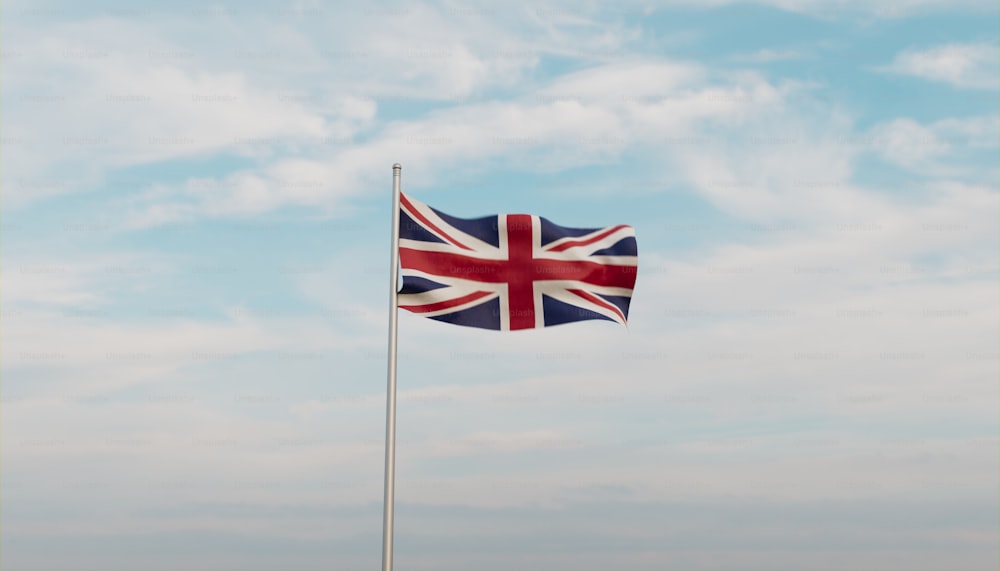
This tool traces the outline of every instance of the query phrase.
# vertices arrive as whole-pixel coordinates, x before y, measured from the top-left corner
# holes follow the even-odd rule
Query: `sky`
[[[530,212],[567,227],[635,226],[640,262],[628,327],[598,321],[507,334],[457,327],[400,312],[395,564],[398,570],[831,570],[989,570],[998,566],[998,139],[998,6],[990,1],[811,0],[485,3],[433,2],[65,2],[13,0],[0,11],[2,410],[0,438],[0,565],[17,570],[372,570],[380,566],[392,164],[401,162],[403,192],[457,217]]]

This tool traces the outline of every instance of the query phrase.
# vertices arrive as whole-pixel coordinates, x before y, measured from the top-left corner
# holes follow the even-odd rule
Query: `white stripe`
[[[500,284],[502,289],[502,293],[499,297],[500,305],[499,313],[500,321],[500,329],[503,331],[510,331],[510,316],[509,293],[507,284],[505,282],[504,284]]]
[[[441,252],[488,260],[499,260],[506,259],[500,250],[490,245],[488,250],[477,249],[475,250],[465,250],[453,245],[450,243],[444,243],[428,242],[401,238],[399,242],[401,248],[405,248],[422,251],[435,252]]]
[[[578,248],[584,248],[596,251],[604,248],[598,247],[591,249],[594,245],[603,244],[608,244],[603,247],[608,247],[627,237],[635,237],[634,227],[626,226],[617,230],[608,236],[592,244],[588,244],[581,246],[572,246],[566,250],[570,250]],[[584,241],[588,240],[606,231],[612,227],[604,227],[583,236],[562,238],[545,245],[545,249],[548,250],[569,242]]]
[[[507,283],[500,283],[499,285],[502,289],[502,294],[499,298],[500,302],[500,327],[502,331],[510,331],[510,316],[509,289]],[[498,225],[499,249],[502,259],[507,259],[509,248],[507,226],[507,214],[501,214],[497,216]]]
[[[403,269],[401,274],[405,277],[413,277],[426,279],[438,283],[465,291],[462,295],[478,290],[499,291],[501,284],[494,282],[483,282],[461,277],[459,275],[451,276],[443,276],[424,272],[412,269]]]
[[[582,262],[590,262],[615,266],[625,266],[638,267],[637,256],[589,256],[577,249],[572,249],[565,252],[542,252],[540,255],[534,256],[538,259],[571,262],[577,261]]]
[[[540,328],[544,327],[544,309],[542,301],[543,293],[542,288],[538,287],[538,282],[534,282],[533,285],[534,310],[535,322],[535,327]]]
[[[461,311],[466,310],[490,301],[497,298],[497,293],[489,296],[485,296],[476,300],[459,305],[429,312],[414,312],[414,314],[424,317],[432,317]],[[406,295],[400,294],[398,299],[403,300],[412,296],[417,297],[424,294],[414,294]],[[412,303],[402,303],[399,305],[421,305]]]
[[[399,294],[399,306],[421,306],[450,301],[476,292],[475,291],[463,292],[457,288],[445,287],[418,293]],[[478,291],[490,291],[488,290],[475,290]]]
[[[572,258],[589,258],[591,253],[610,248],[622,240],[630,237],[634,237],[634,233],[618,231],[602,239],[592,243],[584,245],[569,247],[564,250],[556,252],[552,251],[553,245],[551,244],[545,246],[543,256],[564,256]],[[623,257],[633,258],[637,256],[624,256]]]
[[[487,243],[474,236],[470,235],[451,225],[441,218],[427,205],[406,195],[407,199],[423,217],[464,245],[476,251],[489,252],[497,248]],[[404,206],[400,206],[402,210],[408,214],[413,221],[432,234],[451,244],[449,239],[420,222],[417,217]],[[454,248],[460,248],[457,244]],[[420,243],[427,244],[425,241]]]
[[[542,289],[539,285],[539,280],[532,280],[533,292],[533,306],[535,321],[535,328],[544,328],[544,312],[542,300]],[[531,215],[532,233],[532,257],[537,259],[542,251],[541,242],[541,221],[539,216]]]
[[[553,288],[550,290],[547,286],[545,294],[555,299],[579,308],[589,310],[609,318],[623,325],[626,324],[622,316],[616,311],[609,310],[605,308],[569,292],[562,288]],[[610,302],[605,302],[613,306]]]

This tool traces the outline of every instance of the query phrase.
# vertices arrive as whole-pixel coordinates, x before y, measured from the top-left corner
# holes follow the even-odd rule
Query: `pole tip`
[[[398,170],[402,168],[400,162],[399,164],[398,162],[393,164],[393,168],[394,170]]]

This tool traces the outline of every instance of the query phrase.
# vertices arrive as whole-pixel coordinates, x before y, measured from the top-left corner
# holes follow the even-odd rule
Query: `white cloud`
[[[995,169],[982,167],[978,162],[988,149],[995,149],[1000,139],[1000,119],[995,115],[979,116],[943,119],[929,123],[923,124],[908,118],[895,119],[877,124],[870,129],[867,136],[859,138],[859,149],[876,153],[891,163],[905,168],[911,172],[926,175],[941,180],[964,180],[972,182],[988,183],[996,179]]]
[[[514,100],[471,103],[429,113],[420,118],[390,123],[373,137],[341,150],[323,151],[327,156],[276,160],[261,170],[234,173],[220,181],[189,181],[185,187],[160,191],[131,200],[129,225],[142,227],[194,216],[224,216],[266,211],[286,205],[315,205],[330,213],[338,208],[343,197],[360,194],[377,184],[388,165],[397,160],[407,166],[407,174],[429,184],[443,173],[466,169],[470,161],[487,166],[497,161],[542,171],[554,171],[582,165],[614,161],[629,148],[660,149],[690,144],[704,124],[737,124],[782,106],[784,97],[796,87],[776,87],[749,72],[714,78],[701,66],[683,62],[638,60],[612,62],[563,76]],[[194,192],[193,186],[218,187],[216,192]]]
[[[830,2],[826,0],[711,0],[700,2],[692,0],[677,0],[678,4],[692,4],[714,6],[746,3],[771,6],[789,11],[828,17],[855,14],[868,15],[880,18],[899,18],[914,14],[957,9],[974,12],[988,12],[995,9],[990,3],[977,0],[843,0],[836,2]]]
[[[931,128],[936,132],[937,136],[950,140],[961,147],[971,149],[996,148],[1000,142],[1000,117],[994,115],[988,116],[943,119],[932,124]]]
[[[242,72],[215,72],[184,64],[199,60],[179,46],[161,42],[154,36],[138,39],[133,28],[122,22],[99,21],[84,25],[64,25],[59,34],[21,40],[21,45],[33,56],[16,60],[3,71],[13,86],[6,93],[10,113],[4,127],[23,140],[3,173],[5,180],[16,182],[5,196],[5,205],[14,206],[64,192],[88,190],[100,185],[111,169],[185,157],[202,156],[223,150],[245,148],[253,144],[316,141],[332,135],[351,136],[350,127],[368,119],[373,113],[346,100],[333,122],[278,90],[255,84]],[[180,54],[176,59],[153,57],[159,54]]]
[[[914,166],[925,162],[930,159],[938,157],[948,152],[949,148],[948,144],[937,137],[932,129],[925,127],[910,119],[899,119],[880,125],[873,129],[872,135],[878,142],[878,149],[886,158],[895,163],[905,166]]]
[[[5,308],[12,310],[99,310],[110,302],[123,278],[130,280],[152,279],[154,274],[164,269],[163,264],[133,253],[95,255],[84,260],[49,257],[8,254],[2,272],[4,290],[3,301]],[[107,231],[111,224],[65,224],[62,230],[82,233]]]
[[[959,88],[984,89],[996,89],[1000,86],[998,45],[987,43],[954,43],[923,49],[913,49],[898,53],[891,64],[881,69],[893,73],[913,76],[933,81],[944,82]]]
[[[808,57],[807,53],[801,50],[785,49],[787,50],[762,49],[750,53],[737,55],[730,59],[734,61],[748,63],[766,63],[780,61],[796,60]]]
[[[110,171],[127,166],[190,157],[237,155],[252,158],[260,165],[250,173],[234,174],[221,184],[227,191],[181,191],[189,195],[182,203],[156,205],[134,216],[131,226],[145,226],[189,217],[200,207],[209,215],[245,215],[271,209],[286,203],[333,206],[330,199],[367,181],[357,179],[354,153],[344,153],[347,165],[330,166],[330,149],[349,147],[374,121],[379,105],[425,101],[457,102],[481,95],[485,88],[516,86],[544,53],[564,53],[569,46],[581,51],[573,56],[586,60],[589,52],[621,45],[628,33],[614,26],[598,38],[588,30],[550,30],[539,38],[516,25],[532,15],[501,10],[411,5],[404,7],[302,7],[277,12],[280,17],[215,8],[159,14],[157,21],[108,17],[52,25],[39,34],[27,23],[9,39],[20,48],[3,70],[11,120],[5,122],[5,139],[19,143],[6,146],[7,208],[68,192],[99,189]],[[304,168],[329,175],[321,188],[298,188],[288,183],[288,171]],[[211,33],[212,44],[191,43],[191,34]],[[300,90],[302,74],[309,74],[308,91]],[[145,190],[163,188],[154,179]]]

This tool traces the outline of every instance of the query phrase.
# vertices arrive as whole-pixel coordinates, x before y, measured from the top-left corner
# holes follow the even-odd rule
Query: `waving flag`
[[[637,271],[637,247],[633,227],[623,225],[594,229],[578,229],[559,226],[542,217],[522,214],[497,215],[474,219],[457,219],[402,194],[400,198],[399,256],[404,284],[398,295],[398,306],[411,312],[452,324],[497,330],[516,330],[538,328],[589,319],[603,319],[625,324]]]

